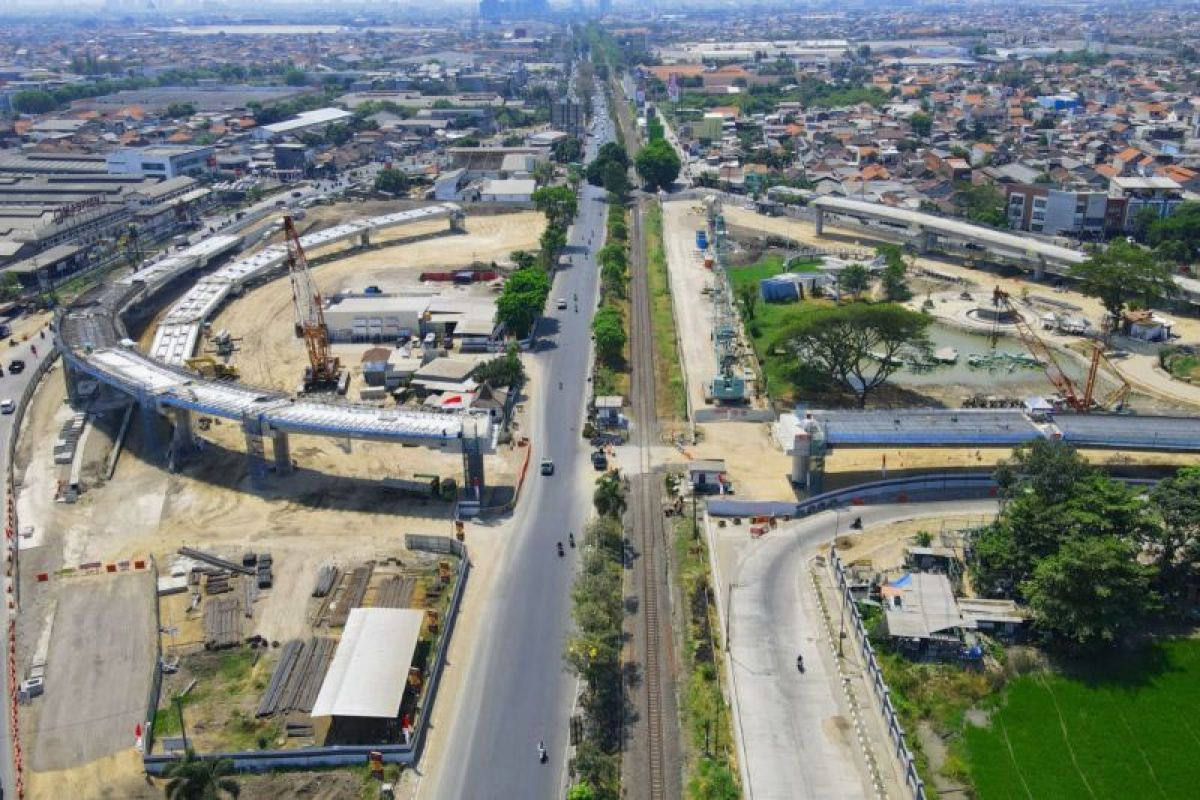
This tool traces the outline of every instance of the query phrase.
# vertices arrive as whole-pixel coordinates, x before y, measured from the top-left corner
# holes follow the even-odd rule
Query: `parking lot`
[[[35,740],[29,766],[38,771],[69,768],[134,747],[135,726],[144,718],[154,659],[155,617],[152,573],[146,571],[119,575],[71,578],[60,590],[47,659],[45,695],[32,701],[32,720],[24,732]]]

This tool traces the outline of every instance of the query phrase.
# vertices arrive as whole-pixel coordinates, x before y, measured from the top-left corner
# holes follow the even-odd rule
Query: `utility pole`
[[[186,729],[183,710],[182,697],[177,694],[173,699],[176,706],[179,719],[185,753],[189,750],[187,738]]]

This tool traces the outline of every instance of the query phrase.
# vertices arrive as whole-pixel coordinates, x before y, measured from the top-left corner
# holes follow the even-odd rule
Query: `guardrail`
[[[416,711],[413,736],[407,744],[340,745],[280,750],[266,750],[204,753],[196,755],[207,760],[227,759],[233,763],[235,770],[252,772],[288,769],[308,769],[324,767],[353,766],[365,764],[372,751],[381,753],[385,762],[413,765],[419,759],[428,728],[429,713],[436,696],[470,568],[469,552],[465,544],[449,537],[406,534],[404,543],[408,549],[453,554],[459,558],[456,583],[429,671],[425,694]],[[148,774],[161,775],[179,756],[175,754],[143,755],[143,767]],[[147,729],[146,740],[152,741],[153,729]],[[148,717],[153,720],[153,710]]]
[[[918,773],[915,758],[907,743],[906,734],[893,705],[888,687],[875,657],[875,653],[849,587],[844,568],[835,548],[832,544],[829,550],[831,564],[847,617],[857,646],[866,666],[866,672],[872,687],[892,745],[892,755],[898,760],[906,786],[911,790],[915,800],[925,800],[926,795],[923,782]]]

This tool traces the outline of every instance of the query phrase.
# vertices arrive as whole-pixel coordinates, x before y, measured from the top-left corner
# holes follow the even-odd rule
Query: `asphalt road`
[[[438,783],[422,789],[421,796],[446,800],[523,800],[562,797],[569,722],[577,682],[566,670],[561,652],[570,626],[569,592],[575,571],[576,551],[566,547],[566,557],[557,557],[555,543],[579,532],[590,516],[590,465],[581,435],[590,374],[590,322],[597,302],[598,276],[593,254],[601,246],[606,218],[605,194],[602,189],[582,184],[579,211],[567,246],[572,266],[558,271],[534,356],[544,380],[535,388],[531,472],[514,516],[514,539],[503,552],[464,689],[458,698]],[[611,139],[611,128],[602,122],[596,133],[608,132],[607,139],[591,138],[585,146],[589,161],[602,142]],[[555,475],[544,477],[537,471],[541,458],[552,459]],[[548,749],[547,764],[538,764],[537,743],[542,740]],[[556,310],[556,298],[567,298],[569,308]],[[598,115],[603,115],[603,98],[597,94]]]
[[[856,800],[873,796],[853,734],[835,722],[842,713],[836,668],[820,634],[820,614],[808,574],[808,559],[827,546],[837,532],[846,533],[855,516],[861,516],[865,527],[916,517],[993,513],[996,501],[961,500],[948,502],[864,507],[820,514],[785,525],[764,538],[748,544],[739,563],[720,577],[719,589],[729,615],[728,630],[738,725],[744,754],[744,776],[749,784],[747,796],[760,800]],[[805,674],[797,673],[796,655],[804,655]],[[886,751],[876,746],[877,756],[886,758]]]
[[[12,338],[0,343],[0,366],[5,371],[0,380],[0,399],[18,400],[31,380],[35,365],[46,358],[52,346],[50,335],[45,340],[35,336],[26,343],[11,344]],[[0,697],[3,710],[0,714],[0,784],[3,788],[3,797],[15,797],[12,744],[9,734],[10,728],[9,719],[10,715],[8,673],[7,668],[0,668]],[[0,417],[0,476],[7,475],[9,441],[14,436],[13,423],[16,416],[3,413]],[[11,374],[10,365],[13,358],[26,361],[26,370],[18,374]],[[34,356],[31,350],[37,348],[38,355]],[[0,498],[0,504],[7,502]]]

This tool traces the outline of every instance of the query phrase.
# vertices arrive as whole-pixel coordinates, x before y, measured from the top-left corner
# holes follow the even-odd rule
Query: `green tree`
[[[241,786],[230,776],[235,769],[231,759],[201,759],[189,748],[182,758],[169,764],[163,774],[168,780],[164,790],[165,797],[169,800],[216,800],[224,796],[235,798],[239,796]]]
[[[553,145],[551,150],[553,159],[561,164],[565,164],[582,161],[583,156],[583,146],[580,140],[575,137],[568,137],[558,141]]]
[[[1075,648],[1090,649],[1115,643],[1141,628],[1148,616],[1160,606],[1151,586],[1155,571],[1153,567],[1139,564],[1137,546],[1114,536],[1069,539],[1053,554],[1041,560],[1034,569],[1032,577],[1021,586],[1040,629],[1063,639]]]
[[[913,114],[909,119],[910,125],[914,135],[921,138],[926,138],[930,136],[932,128],[932,118],[927,114],[918,112]]]
[[[906,268],[902,261],[898,264],[889,264],[885,267],[881,281],[885,299],[890,302],[902,302],[911,299],[912,293],[906,280]]]
[[[544,213],[550,225],[564,228],[571,223],[577,213],[578,205],[577,195],[567,186],[542,186],[533,191],[532,198],[536,209]]]
[[[47,113],[54,110],[58,104],[53,95],[47,92],[39,90],[22,90],[14,94],[11,99],[12,109],[18,113],[35,115]]]
[[[848,265],[837,274],[837,283],[840,290],[854,297],[858,297],[869,288],[871,281],[871,275],[864,265],[857,263],[853,263]]]
[[[623,483],[618,475],[611,473],[598,479],[592,501],[599,516],[619,520],[626,508],[626,501]]]
[[[536,254],[523,250],[517,250],[510,253],[510,258],[515,265],[517,269],[525,269],[534,267],[536,264]]]
[[[622,202],[631,188],[627,168],[613,161],[608,161],[601,170],[601,186]]]
[[[1159,482],[1151,492],[1149,497],[1151,506],[1161,521],[1157,536],[1148,544],[1154,554],[1164,586],[1170,592],[1178,591],[1193,572],[1193,565],[1200,557],[1200,467],[1190,466],[1178,470],[1175,475]]]
[[[7,302],[15,300],[20,297],[22,290],[20,281],[16,274],[11,272],[4,272],[0,274],[0,300]]]
[[[551,269],[559,253],[565,248],[567,241],[566,229],[557,225],[547,225],[539,239],[540,249],[540,257],[543,268],[547,270]]]
[[[1008,228],[1008,222],[1003,194],[992,184],[975,185],[963,182],[955,193],[955,201],[963,210],[967,219],[981,224],[999,228]]]
[[[540,161],[534,164],[531,175],[538,186],[543,187],[547,186],[553,179],[555,174],[555,167],[553,162],[549,161]],[[573,193],[574,189],[568,189]]]
[[[737,800],[741,796],[738,783],[727,764],[712,758],[702,758],[698,764],[697,769],[688,784],[688,796],[690,800]]]
[[[602,145],[595,158],[588,164],[585,175],[589,184],[596,186],[603,186],[605,174],[611,164],[617,164],[622,171],[627,171],[630,165],[628,154],[622,146],[614,142],[609,142]]]
[[[635,166],[643,181],[652,189],[664,189],[670,187],[678,175],[682,165],[679,157],[669,143],[664,138],[648,144],[639,151],[635,159]]]
[[[395,195],[403,195],[408,191],[409,185],[408,177],[403,171],[393,168],[386,168],[379,171],[374,182],[374,190]]]
[[[620,310],[614,306],[605,306],[596,312],[593,319],[592,330],[594,337],[597,357],[603,362],[610,367],[618,365],[622,358],[622,352],[626,342],[626,336],[623,326],[623,319]]]
[[[494,387],[504,387],[516,385],[522,381],[525,375],[518,348],[515,343],[511,343],[507,349],[505,355],[481,363],[471,372],[474,379],[480,383],[485,382]]]
[[[595,792],[590,784],[584,783],[577,783],[570,787],[567,794],[567,800],[597,800]]]
[[[284,74],[284,81],[287,86],[303,86],[307,84],[308,80],[305,72],[295,67],[290,67]]]
[[[1113,331],[1119,326],[1123,311],[1131,301],[1137,301],[1147,307],[1176,294],[1178,289],[1168,268],[1156,261],[1150,251],[1118,238],[1105,249],[1095,253],[1087,260],[1071,267],[1070,275],[1078,281],[1080,291],[1099,300],[1108,312]]]
[[[179,119],[188,118],[194,115],[196,111],[194,104],[187,102],[174,102],[169,104],[165,110],[165,116],[171,119]]]
[[[1145,206],[1133,214],[1132,223],[1132,233],[1139,242],[1151,243],[1152,238],[1151,233],[1153,229],[1157,234],[1154,238],[1158,238],[1158,243],[1175,237],[1166,235],[1167,226],[1156,226],[1160,221],[1160,215],[1157,208]]]
[[[354,130],[349,125],[339,122],[335,122],[328,125],[325,130],[323,138],[325,142],[335,146],[341,146],[352,140],[354,136]]]
[[[800,362],[854,395],[860,408],[864,407],[869,394],[883,384],[901,366],[897,355],[904,349],[928,350],[929,342],[926,331],[931,321],[927,316],[893,304],[850,304],[814,308],[783,329],[778,341],[794,351]]]
[[[546,273],[537,269],[522,269],[513,273],[506,282],[497,303],[496,318],[514,335],[521,339],[528,335],[533,324],[543,311],[550,289],[550,282]]]

